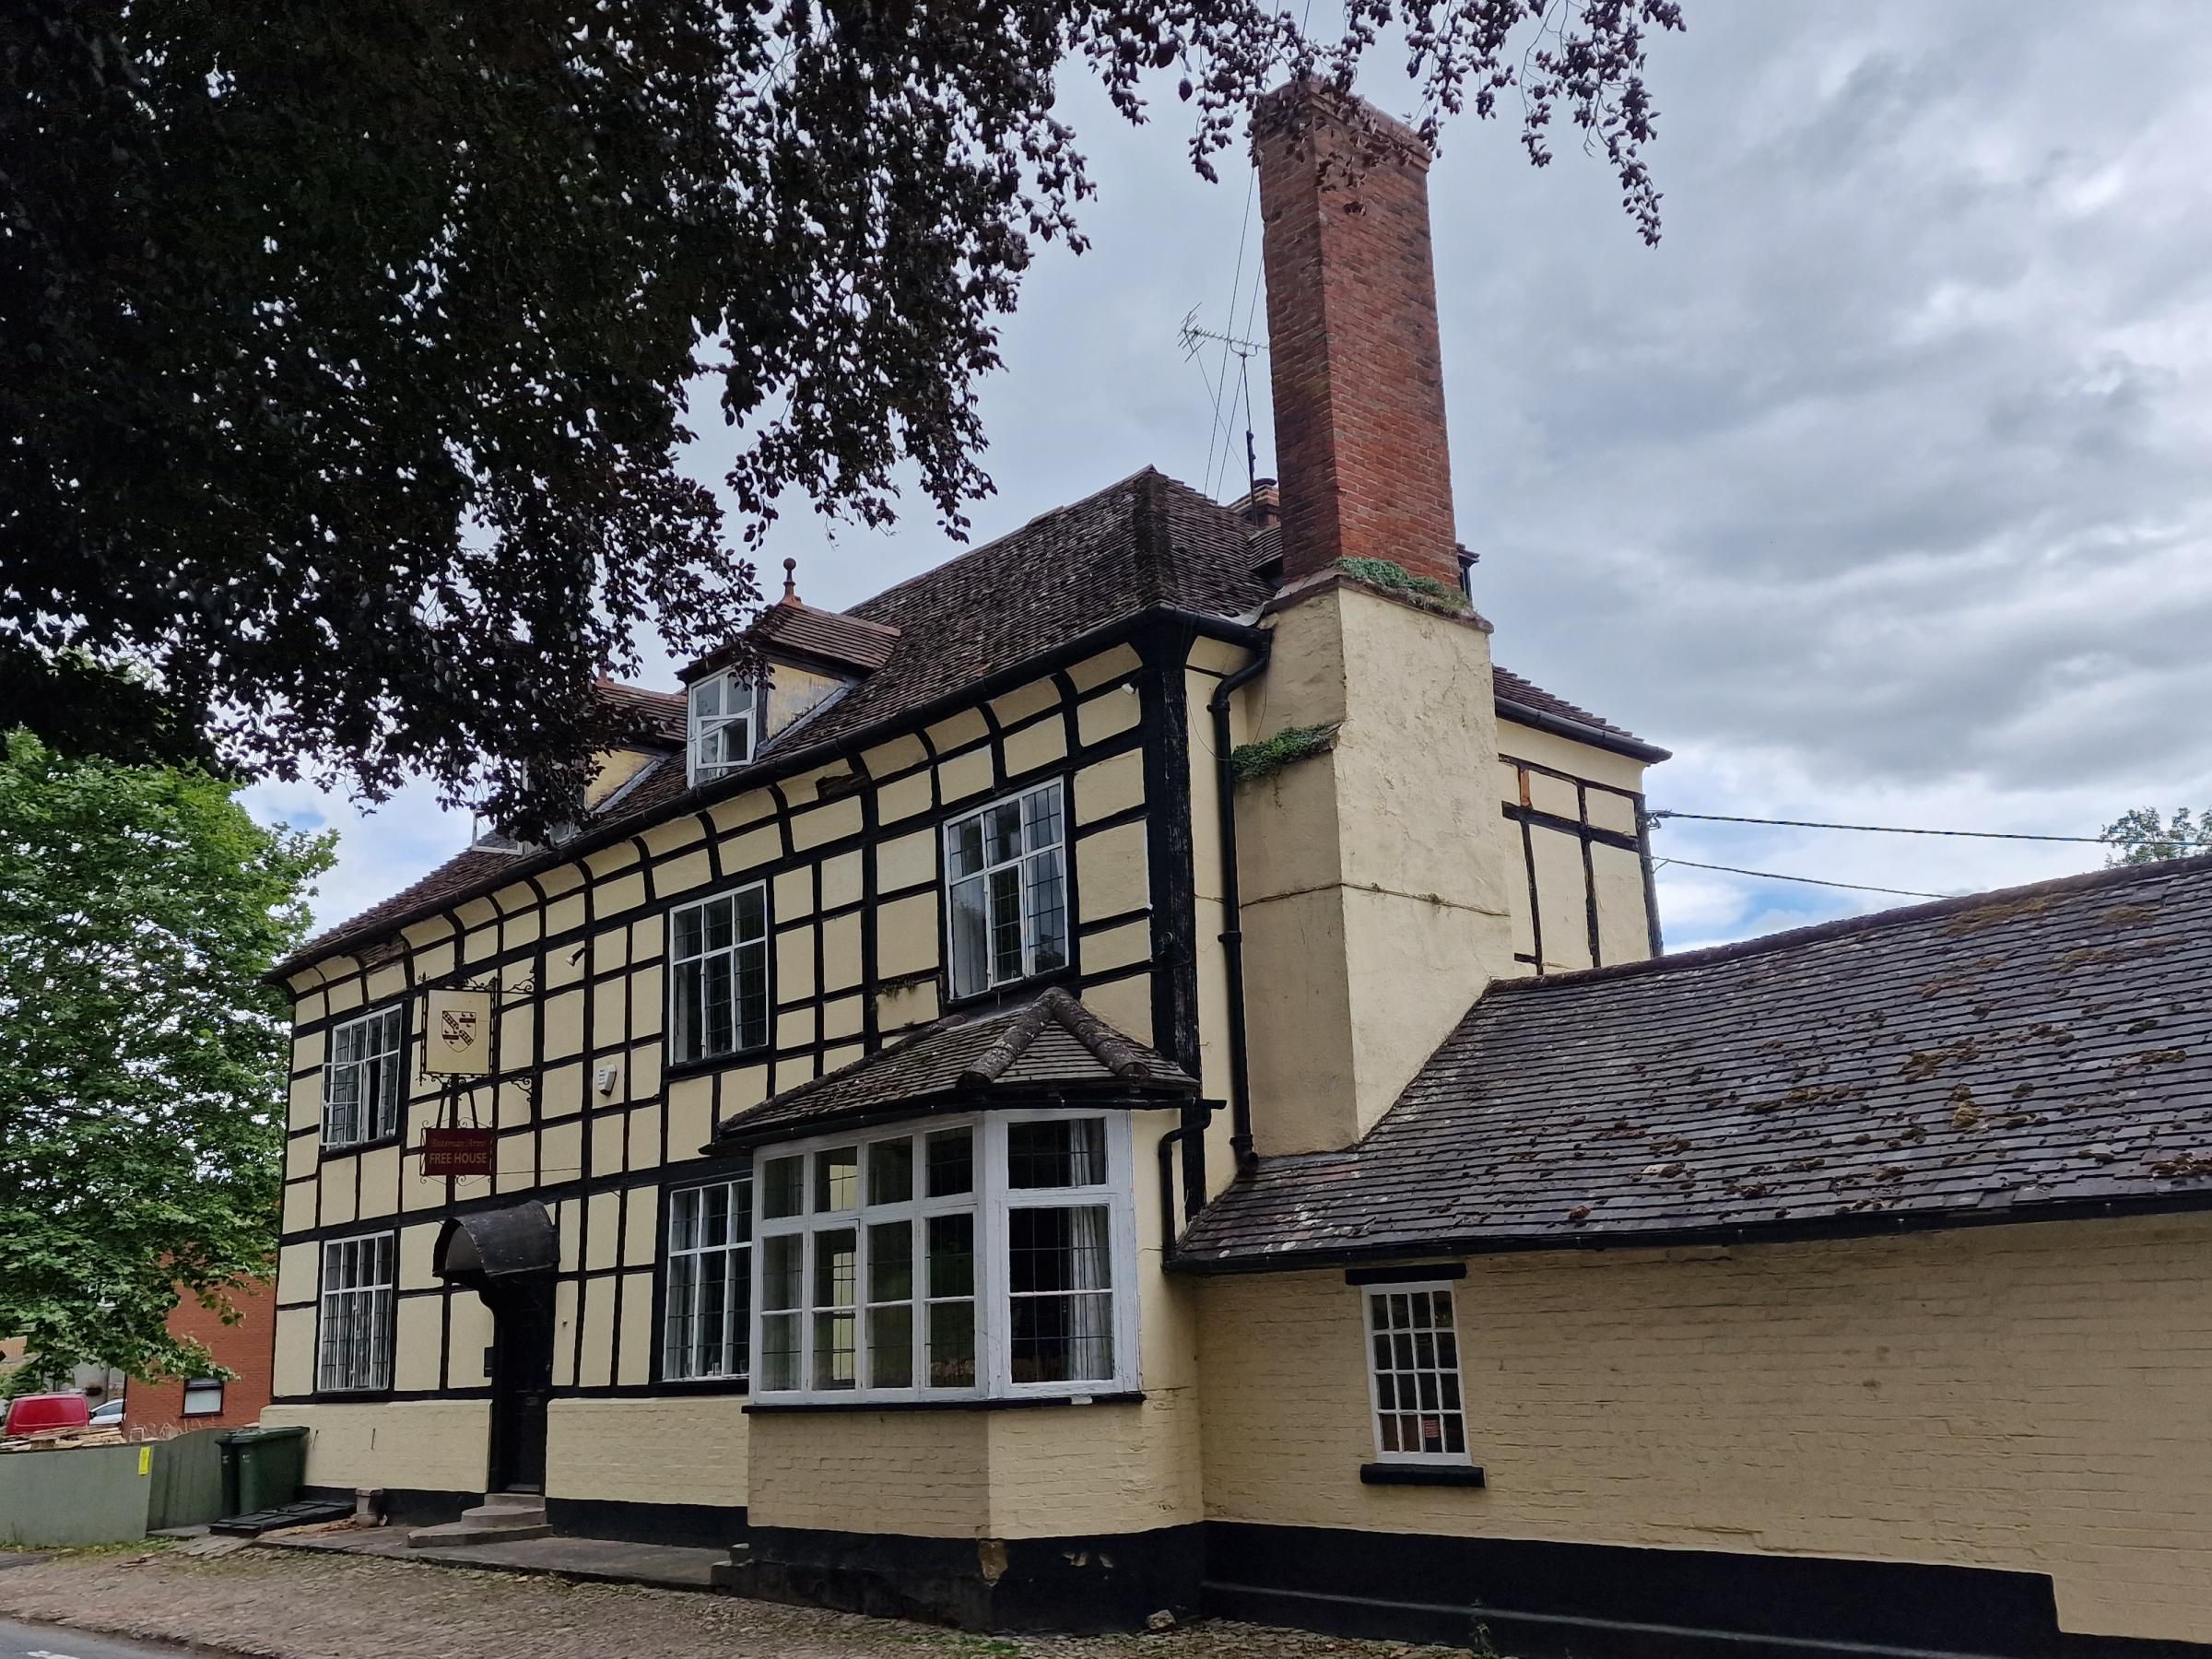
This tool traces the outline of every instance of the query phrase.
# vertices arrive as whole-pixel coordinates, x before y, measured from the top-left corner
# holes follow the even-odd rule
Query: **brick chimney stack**
[[[1456,589],[1460,582],[1450,476],[1426,177],[1430,154],[1410,130],[1364,102],[1304,80],[1270,93],[1254,114],[1254,151],[1258,168],[1286,582],[1325,570],[1340,558],[1384,559]]]

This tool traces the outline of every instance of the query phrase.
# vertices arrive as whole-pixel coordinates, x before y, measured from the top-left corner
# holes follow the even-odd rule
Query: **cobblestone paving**
[[[514,1659],[1454,1659],[1460,1651],[1350,1641],[1217,1621],[1157,1634],[1106,1637],[977,1637],[923,1626],[699,1594],[566,1583],[406,1562],[252,1548],[217,1559],[196,1559],[169,1552],[77,1552],[0,1572],[0,1616],[271,1659],[440,1659],[479,1653]]]

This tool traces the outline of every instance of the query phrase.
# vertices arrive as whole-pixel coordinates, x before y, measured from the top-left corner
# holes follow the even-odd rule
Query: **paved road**
[[[81,1631],[0,1620],[0,1659],[186,1659],[182,1649],[157,1648],[97,1637]]]

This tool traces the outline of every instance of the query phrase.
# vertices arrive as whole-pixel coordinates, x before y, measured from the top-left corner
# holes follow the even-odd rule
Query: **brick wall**
[[[1335,1273],[1209,1281],[1201,1319],[1206,1507],[1211,1519],[1375,1530],[1973,1565],[2050,1574],[2063,1629],[2104,1635],[2212,1641],[2212,1217],[1992,1228],[1906,1238],[1680,1253],[1619,1251],[1475,1258],[1455,1295],[1471,1446],[1488,1489],[1363,1487],[1358,1470],[1373,1457],[1358,1291]]]
[[[1370,107],[1295,85],[1269,97],[1255,123],[1285,575],[1292,581],[1347,557],[1389,559],[1456,588],[1459,582],[1426,180],[1429,154],[1410,132]],[[1391,153],[1371,157],[1368,134],[1386,137]]]
[[[172,1335],[199,1340],[237,1377],[224,1383],[219,1414],[185,1416],[183,1382],[133,1381],[125,1392],[125,1431],[157,1433],[208,1428],[231,1428],[255,1423],[271,1398],[275,1319],[270,1282],[265,1280],[225,1293],[225,1301],[240,1314],[239,1324],[224,1324],[220,1311],[204,1308],[194,1297],[184,1294],[167,1323]]]

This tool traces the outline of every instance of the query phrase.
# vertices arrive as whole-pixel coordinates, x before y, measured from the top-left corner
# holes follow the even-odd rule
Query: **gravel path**
[[[424,1655],[498,1654],[502,1659],[1449,1659],[1458,1651],[1359,1641],[1215,1621],[1158,1635],[1102,1637],[978,1637],[920,1625],[706,1594],[566,1583],[407,1562],[253,1548],[212,1559],[153,1553],[83,1552],[0,1572],[0,1615],[269,1659],[424,1659]]]

